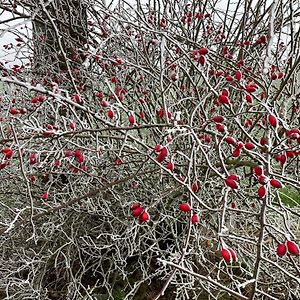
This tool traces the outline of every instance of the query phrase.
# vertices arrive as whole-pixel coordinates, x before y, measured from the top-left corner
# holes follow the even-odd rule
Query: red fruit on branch
[[[128,117],[128,119],[131,125],[135,124],[135,119],[134,115],[130,114]]]
[[[83,163],[85,159],[84,154],[80,154],[77,158],[77,159],[79,163]]]
[[[264,174],[264,171],[262,166],[257,166],[254,168],[254,172],[256,176],[260,176]]]
[[[240,181],[240,176],[238,175],[233,174],[231,175],[230,175],[226,178],[228,179],[236,181]]]
[[[221,123],[225,120],[223,116],[217,115],[218,116],[215,116],[211,119],[216,123]]]
[[[161,151],[163,147],[160,145],[158,144],[154,146],[154,151],[156,152],[160,152]]]
[[[167,157],[165,156],[160,153],[159,153],[157,157],[157,161],[160,162],[161,162]]]
[[[208,53],[208,49],[203,47],[198,50],[198,51],[200,55],[206,55]]]
[[[287,241],[286,244],[288,250],[290,254],[297,255],[299,255],[300,254],[300,250],[298,245],[295,242],[291,241]]]
[[[242,149],[244,147],[244,143],[240,141],[238,142],[237,142],[236,146],[238,149]]]
[[[228,251],[230,250],[226,248],[222,248],[221,253],[222,258],[227,262],[231,262],[232,260],[232,256],[230,251]]]
[[[237,143],[235,139],[233,137],[229,136],[228,135],[225,139],[226,142],[231,145],[235,145]]]
[[[249,150],[253,150],[255,147],[255,145],[253,143],[249,142],[245,144],[245,149]]]
[[[169,169],[171,171],[175,170],[174,169],[174,163],[172,162],[168,162],[167,165],[167,169]]]
[[[13,115],[16,115],[20,113],[21,112],[17,109],[14,108],[10,109],[10,113]]]
[[[246,100],[248,103],[252,103],[252,96],[250,95],[246,95]]]
[[[280,72],[277,74],[277,78],[280,79],[284,76],[284,73],[283,72]]]
[[[150,220],[150,216],[148,212],[146,211],[144,211],[139,217],[139,219],[141,223],[148,222]]]
[[[226,129],[226,126],[224,124],[220,123],[216,123],[216,128],[219,132],[223,133]]]
[[[199,218],[198,214],[193,214],[191,218],[191,222],[194,224],[199,222]]]
[[[143,119],[145,118],[145,113],[146,112],[142,111],[140,113],[140,118]]]
[[[235,75],[235,77],[239,82],[241,80],[242,76],[242,72],[241,71],[237,71]]]
[[[285,244],[286,243],[281,243],[283,244],[279,244],[276,251],[278,256],[282,257],[286,254],[287,250],[287,248]]]
[[[69,124],[69,128],[72,130],[76,129],[75,128],[75,124],[73,120],[71,120]]]
[[[257,192],[259,197],[262,198],[264,198],[266,194],[266,190],[265,186],[261,186],[258,190]]]
[[[259,176],[258,175],[258,180],[260,184],[264,185],[268,183],[269,179],[267,176],[263,175]]]
[[[203,66],[204,66],[206,58],[205,60],[205,56],[201,55],[198,60],[199,63]]]
[[[182,212],[187,212],[191,211],[191,208],[189,203],[181,203],[179,206],[179,210],[184,211]]]
[[[236,180],[226,178],[225,181],[224,179],[226,185],[231,188],[234,189],[238,189],[239,187],[238,183],[235,181]]]
[[[134,209],[133,208],[132,214],[134,217],[138,217],[139,216],[144,212],[144,208],[140,206],[138,207]]]
[[[229,98],[228,97],[224,95],[220,95],[219,97],[219,101],[224,104],[230,104]]]
[[[2,153],[6,154],[5,155],[4,159],[10,159],[13,155],[14,151],[12,149],[8,148],[4,148],[2,151]]]
[[[282,188],[283,186],[283,185],[279,180],[275,179],[271,179],[270,182],[271,186],[275,188]]]
[[[107,116],[111,119],[113,119],[114,115],[114,111],[110,109],[109,111],[108,109]]]
[[[277,118],[273,115],[269,115],[268,118],[268,120],[271,126],[273,127],[277,127],[278,123],[278,122]]]
[[[168,151],[167,147],[162,147],[161,152],[161,154],[165,157],[169,156],[168,155]]]
[[[249,84],[251,85],[247,85],[246,84],[245,89],[248,93],[252,93],[256,91],[257,89],[257,85],[255,84]]]
[[[235,157],[239,157],[241,153],[240,148],[235,148],[233,151],[232,156]]]
[[[197,182],[195,182],[194,184],[193,182],[192,189],[195,194],[198,190],[199,188],[199,187]]]
[[[44,192],[42,196],[42,198],[43,200],[47,200],[49,196],[48,192]]]

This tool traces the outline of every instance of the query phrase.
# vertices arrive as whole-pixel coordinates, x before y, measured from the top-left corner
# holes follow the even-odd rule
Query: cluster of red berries
[[[181,203],[179,206],[179,210],[180,210],[184,212],[190,212],[192,209],[189,203]],[[191,222],[194,224],[199,222],[199,217],[197,213],[194,213],[191,218]]]
[[[200,63],[203,66],[204,65],[206,60],[205,56],[208,52],[208,49],[206,48],[199,48],[201,49],[197,49],[193,50],[193,51],[190,56],[196,61]]]
[[[10,148],[4,148],[3,150],[2,148],[2,152],[4,155],[4,159],[10,159],[13,155],[14,151]]]
[[[229,175],[228,177],[224,179],[226,185],[232,189],[238,189],[239,187],[238,181],[239,183],[240,177],[237,175],[232,174],[234,175]]]
[[[150,220],[150,216],[149,214],[143,206],[141,206],[141,204],[137,202],[138,203],[134,203],[131,205],[131,209],[133,217],[138,218],[139,218],[140,223],[148,222]]]
[[[288,252],[293,255],[298,255],[300,254],[300,250],[298,245],[294,242],[289,240],[284,243],[279,244],[277,248],[277,255],[281,257],[282,257]]]
[[[267,188],[266,190],[266,185],[269,184],[274,188],[282,188],[283,186],[283,184],[277,179],[270,179],[264,174],[264,170],[262,166],[257,166],[254,168],[254,172],[258,181],[261,185],[257,192],[259,197],[262,198],[264,198],[266,194]]]
[[[162,162],[169,154],[169,152],[167,148],[168,147],[164,147],[158,144],[154,147],[154,151],[156,152],[160,152],[159,153],[157,157],[157,160],[158,162]]]
[[[223,259],[227,262],[233,262],[237,261],[237,256],[235,252],[232,248],[228,247],[224,248],[221,249],[221,255]]]

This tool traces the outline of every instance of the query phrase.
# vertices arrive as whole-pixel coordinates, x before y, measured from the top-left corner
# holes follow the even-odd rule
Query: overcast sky
[[[3,45],[7,44],[11,42],[16,43],[15,38],[16,36],[7,30],[8,28],[8,24],[0,24],[0,60],[2,63],[5,56],[5,60],[10,60],[13,64],[14,60],[14,55],[8,55],[4,53],[3,49]],[[25,36],[28,35],[28,31],[20,29],[26,24],[30,29],[31,25],[31,21],[27,20],[25,21],[20,19],[16,21],[9,22],[9,26],[13,26],[15,32],[22,32]],[[216,8],[222,10],[226,9],[226,6],[228,2],[227,0],[221,0],[217,3]],[[11,18],[11,13],[5,12],[0,15],[0,23],[7,19]],[[231,1],[230,11],[231,9],[232,13],[235,9],[238,1]],[[106,4],[112,2],[113,6],[119,1],[115,0],[110,1],[106,0]],[[134,0],[129,0],[127,1],[133,5],[137,2]],[[141,0],[142,4],[148,3],[148,0]],[[271,4],[273,0],[267,0],[267,5]],[[253,1],[253,7],[257,2],[258,0]],[[1,9],[0,12],[1,13]]]

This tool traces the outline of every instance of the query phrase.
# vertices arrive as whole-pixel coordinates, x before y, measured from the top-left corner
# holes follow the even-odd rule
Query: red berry
[[[252,99],[251,95],[246,95],[246,100],[248,103],[252,103]]]
[[[174,169],[174,163],[172,162],[168,162],[167,165],[167,169],[169,169],[171,171],[175,170]]]
[[[258,190],[257,192],[259,197],[262,198],[264,198],[266,194],[266,188],[263,186],[261,186]]]
[[[167,157],[165,156],[160,153],[159,153],[157,157],[157,161],[160,162],[161,162]]]
[[[209,75],[212,75],[210,76],[214,75],[215,72],[214,69],[210,69],[209,71]]]
[[[130,115],[129,115],[128,119],[131,125],[135,124],[135,118],[132,114]]]
[[[111,110],[108,110],[107,115],[110,119],[113,119],[114,115],[114,114],[113,110],[109,109]]]
[[[199,58],[199,60],[198,60],[201,65],[204,66],[205,62],[205,58],[202,54]]]
[[[194,224],[199,222],[199,218],[198,214],[193,214],[191,218],[192,223]]]
[[[245,148],[248,150],[251,150],[255,148],[255,145],[253,143],[249,142],[245,144]]]
[[[12,149],[8,148],[4,148],[2,151],[3,154],[4,152],[5,156],[4,158],[6,159],[10,159],[13,155],[14,151]]]
[[[255,84],[250,84],[252,85],[246,85],[245,88],[248,93],[252,93],[256,91],[257,87]]]
[[[233,175],[229,175],[227,178],[227,179],[236,181],[240,181],[240,176],[232,174]]]
[[[254,171],[256,175],[256,176],[260,176],[264,174],[264,171],[262,166],[256,166],[254,169]]]
[[[77,159],[79,163],[83,163],[85,159],[84,154],[81,153],[77,158]]]
[[[275,179],[271,179],[270,182],[271,186],[275,188],[282,188],[283,186],[281,182],[279,180]]]
[[[44,200],[47,200],[49,195],[48,196],[48,192],[44,192],[42,196],[43,201]]]
[[[272,127],[276,127],[278,125],[278,121],[276,117],[273,115],[269,115],[268,118],[268,120],[270,124]]]
[[[134,217],[138,217],[139,216],[144,212],[144,208],[140,206],[141,207],[138,207],[134,209],[133,208],[132,214]]]
[[[258,175],[258,180],[260,184],[264,185],[268,183],[269,179],[267,176],[263,175],[259,176]]]
[[[150,216],[148,212],[146,211],[144,211],[139,217],[139,219],[141,223],[146,222],[148,222],[150,220]]]
[[[281,257],[285,255],[287,251],[287,247],[286,247],[285,243],[281,243],[283,244],[279,244],[277,248],[277,255]]]
[[[200,55],[206,55],[208,53],[208,49],[203,47],[204,48],[200,48],[198,51]]]
[[[219,132],[223,133],[224,132],[226,128],[224,124],[220,123],[216,123],[216,128]]]
[[[236,78],[239,82],[241,80],[242,76],[242,75],[241,71],[237,71],[235,75]]]
[[[226,262],[231,262],[232,260],[232,256],[230,251],[228,250],[230,249],[222,248],[221,253],[221,255]]]
[[[190,207],[189,203],[181,203],[179,206],[179,210],[184,211],[182,212],[187,212],[191,211],[191,207]]]
[[[73,130],[75,129],[75,125],[74,121],[71,120],[69,124],[70,129]]]
[[[17,109],[14,108],[10,109],[10,113],[13,115],[16,115],[20,113],[21,112]]]
[[[224,117],[219,115],[215,116],[211,119],[216,123],[222,123],[224,121]]]
[[[265,137],[261,137],[260,140],[260,144],[263,146],[267,144],[267,141]]]
[[[141,111],[140,114],[140,118],[143,119],[145,118],[145,114],[144,111]]]
[[[156,152],[160,152],[162,150],[162,146],[158,144],[154,146],[154,151]]]
[[[280,72],[277,74],[277,78],[280,79],[282,78],[284,74],[282,73],[284,72]]]
[[[225,179],[225,184],[229,187],[233,189],[237,189],[239,188],[238,184],[235,180],[231,179],[227,179],[229,178]]]
[[[241,153],[240,149],[239,148],[235,148],[233,151],[232,156],[235,157],[239,157]]]
[[[196,181],[194,184],[193,182],[192,189],[195,194],[198,190],[199,188],[199,187]]]
[[[167,147],[163,147],[161,150],[161,154],[166,157],[167,155],[168,157],[168,151]]]
[[[288,251],[291,253],[289,254],[298,255],[300,254],[300,250],[298,245],[295,242],[291,241],[287,241],[286,243]]]
[[[225,140],[228,144],[235,145],[236,144],[236,140],[232,137],[231,136],[227,136],[225,139]]]
[[[220,95],[219,97],[219,101],[224,104],[230,104],[229,98],[228,97],[224,95]]]
[[[237,142],[236,146],[238,149],[242,149],[244,147],[244,143],[240,141],[238,142]]]

